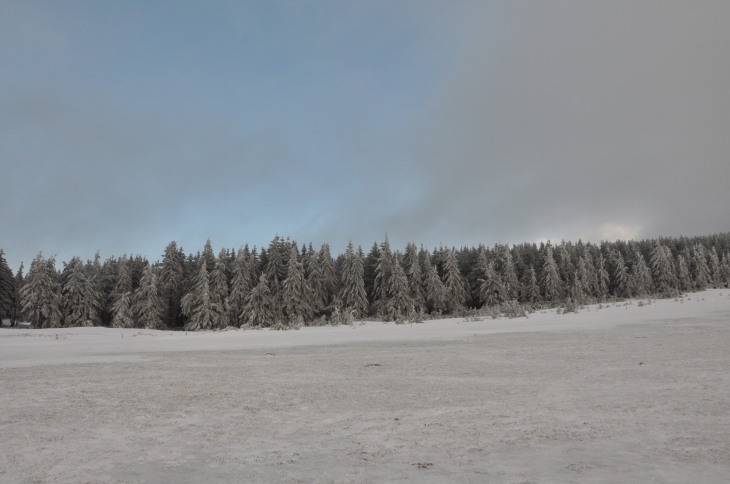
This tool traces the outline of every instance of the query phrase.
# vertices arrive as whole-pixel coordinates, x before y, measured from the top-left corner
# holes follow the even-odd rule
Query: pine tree
[[[311,291],[306,281],[302,263],[298,261],[296,245],[292,245],[288,261],[288,266],[287,277],[283,285],[283,303],[284,315],[293,323],[298,321],[307,322],[313,318],[313,310],[310,304],[312,297]]]
[[[354,251],[352,241],[350,241],[346,250],[345,259],[343,270],[341,291],[339,297],[344,307],[356,311],[356,316],[361,317],[367,313],[368,304],[364,281],[364,272],[363,261],[360,253]]]
[[[46,328],[53,328],[60,327],[62,323],[62,298],[60,292],[60,285],[57,280],[57,274],[55,268],[55,257],[44,260],[40,252],[32,263],[30,269],[25,279],[25,284],[21,292],[22,313],[37,327]]]
[[[93,284],[88,278],[85,272],[81,261],[78,257],[74,257],[66,266],[63,275],[64,281],[62,290],[63,298],[64,318],[65,326],[72,327],[94,326],[100,322],[99,314],[100,310],[99,294]]]
[[[585,298],[591,293],[590,280],[588,269],[584,257],[579,257],[578,264],[573,279],[573,284],[571,288],[571,298],[575,301],[580,303],[584,302]]]
[[[450,311],[462,307],[466,300],[466,292],[463,279],[458,266],[455,248],[443,250],[443,280],[447,293],[447,301]]]
[[[12,271],[9,267],[4,256],[4,251],[0,248],[0,319],[5,318],[11,318],[14,311],[15,302],[15,282]]]
[[[368,296],[368,301],[372,304],[374,304],[376,298],[375,291],[375,281],[377,274],[376,270],[380,257],[380,250],[376,241],[368,254],[364,259],[363,264],[364,270],[363,279],[365,284],[365,288]]]
[[[112,311],[114,315],[110,325],[115,328],[132,328],[136,327],[133,313],[131,309],[131,294],[128,292],[120,295],[113,306]]]
[[[243,312],[245,304],[245,299],[253,288],[252,267],[254,263],[253,259],[247,247],[239,249],[235,262],[231,290],[228,302],[228,316],[230,323],[236,326],[240,326],[244,324],[241,316]]]
[[[191,331],[198,330],[210,330],[215,328],[219,320],[217,314],[223,313],[223,308],[219,307],[212,301],[209,284],[209,279],[206,260],[201,258],[198,270],[192,282],[192,286],[190,290],[183,298],[181,303],[182,309],[182,313],[189,318],[184,328]]]
[[[541,284],[544,300],[553,302],[557,301],[562,297],[563,291],[557,264],[553,256],[553,250],[551,246],[547,245],[545,250],[544,259],[542,264],[541,277]]]
[[[163,301],[160,295],[158,284],[158,278],[155,269],[149,264],[144,271],[140,280],[140,284],[133,296],[133,311],[139,324],[146,329],[164,329],[163,318],[164,312]]]
[[[216,259],[212,247],[210,238],[208,238],[204,246],[202,257],[205,260],[207,269],[209,273],[214,269]]]
[[[262,274],[259,279],[258,283],[246,298],[246,302],[242,317],[245,326],[254,327],[267,327],[273,325],[275,316],[272,310],[272,299],[267,280],[266,275]]]

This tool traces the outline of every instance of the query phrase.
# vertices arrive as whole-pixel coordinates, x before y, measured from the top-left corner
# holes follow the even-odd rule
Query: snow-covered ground
[[[95,328],[48,330],[0,329],[0,482],[397,482],[551,483],[574,482],[730,482],[730,290],[710,290],[682,299],[584,308],[577,314],[534,313],[528,318],[467,322],[459,318],[408,325],[374,322],[348,327],[317,327],[285,332],[249,331],[194,333]]]

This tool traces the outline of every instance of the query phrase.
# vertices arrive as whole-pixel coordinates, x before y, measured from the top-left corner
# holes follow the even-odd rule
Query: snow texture
[[[539,312],[526,318],[471,321],[448,319],[409,325],[375,322],[335,327],[306,327],[296,331],[173,332],[135,329],[85,328],[30,330],[0,329],[0,482],[187,483],[212,482],[422,482],[427,483],[730,482],[730,292],[716,288],[684,298],[590,306],[573,313]]]

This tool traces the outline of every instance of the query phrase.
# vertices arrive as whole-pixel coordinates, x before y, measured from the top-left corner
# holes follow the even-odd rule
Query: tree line
[[[431,251],[409,242],[403,251],[391,249],[387,234],[383,243],[374,243],[367,255],[350,241],[345,252],[333,258],[328,243],[317,249],[277,236],[265,247],[249,249],[248,244],[237,250],[222,249],[216,257],[209,239],[201,252],[187,254],[174,242],[168,244],[160,261],[152,263],[140,255],[107,258],[102,264],[99,254],[85,262],[75,256],[57,271],[55,257],[44,258],[40,252],[25,275],[23,263],[14,275],[0,248],[0,317],[28,321],[39,327],[107,326],[125,328],[212,330],[229,326],[284,329],[301,325],[342,324],[361,318],[402,321],[421,321],[429,317],[460,316],[474,310],[519,303],[532,310],[569,303],[580,304],[632,297],[673,297],[680,293],[730,285],[730,233],[706,236],[592,243],[532,243],[454,248],[440,246]]]

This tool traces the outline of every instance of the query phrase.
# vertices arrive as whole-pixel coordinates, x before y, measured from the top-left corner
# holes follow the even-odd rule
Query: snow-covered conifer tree
[[[359,252],[355,252],[352,241],[350,241],[346,250],[346,255],[343,268],[342,285],[339,297],[344,307],[356,311],[356,315],[360,317],[364,316],[367,312],[368,304],[364,281],[364,270],[362,257]]]
[[[323,287],[323,294],[324,298],[322,304],[325,308],[331,305],[333,299],[337,294],[339,290],[339,286],[340,282],[336,271],[334,261],[330,253],[330,249],[329,244],[325,243],[321,247],[319,254],[319,265],[322,277]]]
[[[163,301],[160,295],[158,284],[158,279],[155,268],[149,264],[145,269],[140,280],[140,284],[133,296],[133,304],[132,308],[138,322],[143,327],[147,329],[163,329],[163,319],[164,312]]]
[[[676,276],[672,262],[672,255],[670,249],[657,241],[651,252],[650,263],[653,279],[657,290],[661,293],[669,293],[676,287]]]
[[[695,286],[698,290],[705,290],[711,283],[711,277],[709,268],[706,259],[706,252],[704,246],[700,244],[695,244],[693,250],[692,266]]]
[[[117,272],[115,284],[115,294],[117,295],[133,291],[133,282],[130,263],[125,253],[118,261],[117,266]]]
[[[629,297],[631,294],[630,276],[623,257],[621,253],[616,249],[612,254],[612,260],[614,269],[613,274],[613,295],[620,297]]]
[[[606,297],[609,293],[610,281],[610,277],[608,272],[603,254],[599,253],[596,262],[596,274],[598,286],[598,296],[602,298]]]
[[[454,248],[443,250],[443,280],[447,293],[447,302],[450,310],[462,307],[466,300],[466,292],[465,285],[458,266],[458,261],[456,256],[456,252]]]
[[[62,323],[62,304],[61,287],[57,280],[57,274],[55,268],[55,256],[45,260],[40,252],[32,263],[29,271],[25,279],[25,284],[21,291],[22,313],[34,324],[38,327],[47,328],[53,328],[60,327]]]
[[[692,287],[692,281],[688,265],[685,259],[684,255],[680,254],[677,257],[677,265],[678,283],[679,289],[683,291],[689,291]]]
[[[712,284],[714,288],[721,287],[722,283],[721,264],[718,255],[714,246],[713,246],[710,252],[709,257],[709,266]]]
[[[288,261],[288,266],[287,277],[283,284],[283,292],[282,290],[284,315],[288,318],[290,322],[295,322],[300,320],[307,322],[311,320],[313,316],[313,310],[311,306],[312,294],[306,280],[302,263],[298,259],[297,249],[296,245],[292,245]]]
[[[557,264],[553,256],[553,248],[548,244],[545,249],[542,265],[540,282],[543,294],[545,300],[553,302],[557,301],[561,298],[563,293],[562,284],[559,273]]]
[[[210,292],[209,279],[206,260],[201,257],[198,270],[194,277],[190,291],[183,298],[181,303],[182,309],[182,313],[189,318],[184,328],[191,331],[198,330],[210,330],[215,328],[220,319],[216,314],[223,313],[223,309],[213,302]]]
[[[532,266],[530,266],[528,273],[527,283],[524,287],[523,292],[523,300],[530,303],[535,303],[541,300],[540,289],[537,278],[536,272]]]
[[[408,278],[409,294],[416,309],[425,309],[426,304],[423,286],[423,276],[418,255],[418,250],[415,243],[408,243],[406,249],[404,261],[404,269]]]
[[[424,287],[427,301],[432,311],[446,311],[448,294],[446,289],[438,274],[436,266],[432,264],[430,255],[426,254],[422,261],[424,272]]]
[[[113,318],[110,325],[115,328],[134,328],[136,325],[131,307],[131,295],[128,291],[127,293],[120,294],[113,306],[112,310],[113,314]]]
[[[63,298],[64,320],[65,326],[72,327],[94,326],[100,322],[99,311],[100,313],[100,298],[98,293],[92,282],[88,279],[81,261],[79,257],[75,257],[66,265],[63,275],[64,281],[62,289]]]
[[[650,294],[654,292],[654,286],[651,275],[651,271],[646,264],[643,256],[637,251],[634,252],[634,263],[632,267],[632,271],[630,277],[633,295],[642,296]]]
[[[388,289],[388,300],[387,314],[396,321],[398,321],[407,314],[413,303],[409,293],[408,280],[400,261],[401,258],[399,253],[395,253],[393,260],[392,272],[390,280],[390,286]]]
[[[507,245],[505,245],[498,251],[500,264],[500,269],[499,274],[504,290],[504,300],[514,300],[518,298],[521,286],[516,273],[512,255]]]
[[[252,271],[250,265],[253,264],[252,256],[247,249],[241,248],[237,254],[233,271],[233,277],[230,295],[228,301],[228,316],[230,323],[236,326],[240,326],[244,323],[241,317],[245,304],[245,300],[253,287]]]
[[[385,240],[380,248],[378,262],[375,269],[374,292],[374,304],[378,312],[382,315],[387,314],[387,309],[390,305],[388,300],[389,296],[388,290],[391,285],[391,279],[393,271],[393,256],[390,247],[387,233],[385,234]]]
[[[216,261],[214,270],[210,272],[209,279],[209,285],[211,301],[217,309],[212,312],[213,324],[213,328],[224,328],[229,324],[228,317],[228,286],[226,274],[226,265],[225,260],[219,257]]]
[[[267,280],[266,275],[262,274],[257,285],[252,290],[247,297],[242,317],[245,325],[251,327],[267,327],[273,325],[275,317],[272,307],[272,299]]]
[[[167,245],[163,257],[159,280],[160,292],[166,303],[165,305],[167,309],[165,318],[165,322],[168,326],[172,327],[176,325],[181,311],[180,305],[184,289],[185,277],[184,269],[185,257],[181,247],[179,250],[175,241],[174,241]]]
[[[9,267],[5,258],[3,250],[0,248],[0,318],[8,318],[12,317],[16,298],[15,291],[15,283],[12,271]]]
[[[479,287],[478,295],[480,300],[484,305],[489,306],[499,305],[507,299],[507,293],[500,276],[494,267],[494,260],[487,261],[485,252],[481,251],[478,257],[485,259],[479,262],[480,266],[484,266],[484,271],[481,275],[482,277],[478,279]]]

